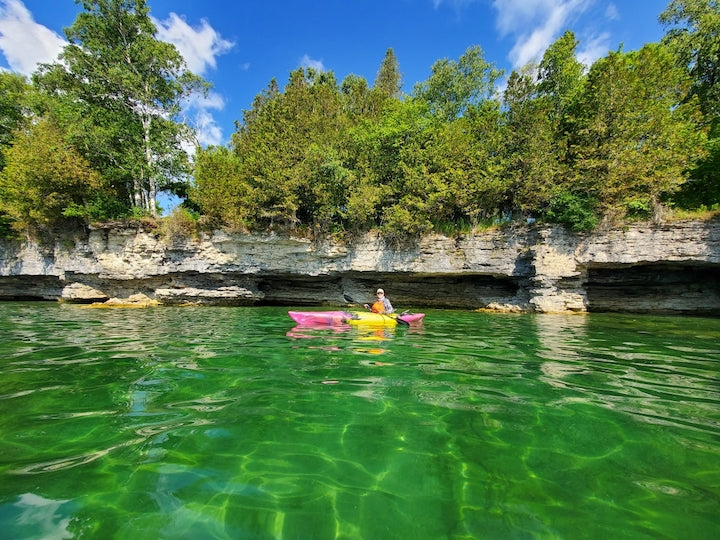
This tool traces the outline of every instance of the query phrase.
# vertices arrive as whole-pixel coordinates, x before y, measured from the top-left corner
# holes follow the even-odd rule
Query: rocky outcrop
[[[77,302],[130,302],[170,304],[252,305],[257,304],[298,305],[343,305],[346,297],[365,301],[376,286],[384,286],[393,300],[402,306],[550,312],[618,311],[720,314],[720,220],[679,222],[665,225],[641,224],[589,234],[574,234],[561,227],[519,226],[451,237],[431,234],[414,243],[399,247],[386,243],[378,234],[369,233],[348,243],[268,234],[234,234],[218,231],[195,238],[170,241],[142,227],[100,228],[60,239],[50,245],[28,242],[0,242],[0,299],[38,299]]]

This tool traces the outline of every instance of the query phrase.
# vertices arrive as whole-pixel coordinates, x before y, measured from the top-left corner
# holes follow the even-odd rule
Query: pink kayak
[[[321,324],[334,325],[344,324],[346,319],[350,317],[350,313],[343,311],[325,311],[311,312],[289,311],[288,315],[299,324],[308,325],[317,325]]]
[[[289,311],[288,314],[291,318],[300,324],[307,325],[313,325],[324,324],[331,325],[350,324],[384,326],[394,326],[398,324],[396,318],[409,324],[420,322],[424,317],[425,313],[405,313],[399,314],[395,313],[387,315],[367,312],[349,311],[321,311],[311,312]]]

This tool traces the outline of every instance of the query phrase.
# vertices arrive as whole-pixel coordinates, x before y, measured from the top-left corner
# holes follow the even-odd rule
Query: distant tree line
[[[720,209],[720,47],[720,9],[717,0],[672,0],[659,18],[668,30],[663,39],[634,51],[615,50],[586,67],[577,60],[578,40],[569,30],[548,48],[539,64],[527,66],[503,79],[504,73],[485,59],[481,47],[471,46],[457,60],[441,59],[432,66],[429,78],[403,95],[401,70],[393,49],[388,49],[372,86],[363,78],[352,74],[339,83],[333,73],[303,67],[292,72],[284,89],[273,79],[237,123],[229,145],[196,149],[192,164],[181,144],[192,135],[178,117],[181,98],[208,85],[188,71],[174,47],[156,40],[144,0],[85,0],[85,10],[68,31],[63,63],[41,66],[30,83],[13,74],[0,73],[0,211],[5,222],[16,228],[53,225],[65,219],[102,220],[155,213],[157,191],[170,190],[187,197],[183,210],[209,225],[261,231],[272,227],[301,228],[320,233],[377,229],[390,236],[416,235],[432,231],[450,232],[527,217],[565,224],[576,230],[591,230],[603,219],[650,219],[669,207]]]

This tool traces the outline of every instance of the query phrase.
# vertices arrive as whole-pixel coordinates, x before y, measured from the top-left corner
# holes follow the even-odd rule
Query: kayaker
[[[369,304],[364,304],[365,308],[370,310],[374,313],[385,313],[387,314],[392,313],[395,311],[389,299],[385,297],[384,289],[378,288],[376,293],[377,299],[371,307]]]

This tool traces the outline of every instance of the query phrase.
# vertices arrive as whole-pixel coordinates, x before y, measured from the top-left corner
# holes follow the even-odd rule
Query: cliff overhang
[[[171,241],[141,226],[97,228],[48,243],[7,240],[0,242],[0,300],[56,300],[82,303],[105,302],[145,304],[272,305],[314,306],[346,304],[345,296],[365,301],[376,287],[383,286],[398,306],[545,312],[619,311],[643,313],[720,314],[720,220],[705,221],[684,221],[667,224],[640,224],[579,235],[560,227],[525,225],[456,236],[429,235],[400,248],[371,232],[348,243],[330,240],[312,240],[274,234],[235,234],[219,231]]]

